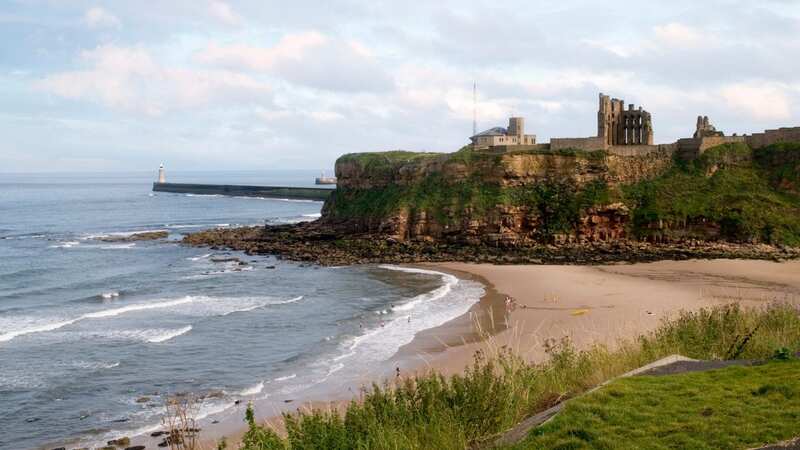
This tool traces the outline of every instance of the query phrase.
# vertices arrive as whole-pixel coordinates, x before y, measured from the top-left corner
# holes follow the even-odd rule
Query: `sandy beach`
[[[682,310],[692,310],[715,305],[738,302],[744,306],[754,306],[776,301],[800,302],[800,261],[781,262],[742,260],[692,260],[629,264],[586,266],[528,265],[497,265],[458,263],[431,264],[435,269],[470,274],[488,283],[488,294],[497,293],[500,297],[511,296],[516,305],[501,309],[501,316],[497,316],[496,301],[492,303],[499,331],[492,336],[492,345],[508,346],[530,361],[540,360],[545,356],[543,343],[548,339],[570,338],[579,349],[598,342],[612,346],[620,339],[632,338],[657,327],[661,320]],[[469,363],[475,351],[486,346],[480,342],[469,342],[464,345],[449,345],[457,340],[451,335],[453,324],[422,333],[424,341],[433,339],[447,344],[445,350],[438,352],[415,341],[402,350],[416,355],[423,365],[448,373],[459,372]],[[474,322],[474,314],[486,315],[487,302],[483,302],[473,312],[473,318],[463,317],[453,322]]]
[[[458,263],[437,263],[423,266],[482,282],[486,287],[486,294],[470,313],[439,327],[420,332],[413,341],[398,352],[410,362],[403,376],[433,370],[448,374],[459,373],[470,363],[475,352],[488,346],[508,346],[530,361],[539,361],[545,357],[544,342],[548,339],[570,338],[579,349],[599,342],[611,346],[621,339],[632,338],[657,327],[661,320],[680,311],[736,302],[746,306],[762,305],[775,301],[800,302],[800,261],[781,262],[738,260],[694,260],[596,266],[554,265],[501,265]],[[298,405],[302,409],[342,406],[345,402],[340,401],[318,403]],[[244,431],[243,427],[239,430],[225,430],[230,444],[235,444]],[[505,304],[506,295],[514,299],[514,305]],[[489,344],[480,338],[487,334],[491,336]],[[273,416],[269,421],[274,424],[280,420]],[[218,436],[208,441],[208,447]]]

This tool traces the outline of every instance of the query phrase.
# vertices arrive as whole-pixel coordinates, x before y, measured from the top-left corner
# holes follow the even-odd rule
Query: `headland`
[[[776,129],[754,134],[725,136],[704,117],[698,117],[693,136],[670,144],[652,144],[653,117],[650,113],[601,94],[598,112],[598,135],[586,138],[553,138],[549,144],[536,144],[534,135],[525,134],[523,119],[512,117],[508,128],[496,127],[471,137],[470,144],[453,153],[425,153],[401,151],[345,154],[336,161],[337,187],[325,201],[320,219],[314,223],[258,229],[216,230],[188,236],[187,244],[225,246],[254,253],[274,253],[292,259],[329,264],[376,262],[468,261],[502,263],[591,263],[698,258],[731,258],[784,259],[797,257],[800,244],[800,127]]]

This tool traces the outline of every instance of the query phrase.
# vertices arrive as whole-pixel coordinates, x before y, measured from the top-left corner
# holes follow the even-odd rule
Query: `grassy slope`
[[[779,155],[800,155],[800,145],[785,145],[766,147],[755,154],[745,144],[727,144],[708,150],[698,160],[691,162],[677,162],[675,166],[660,177],[622,188],[623,198],[633,209],[633,232],[641,237],[653,234],[686,231],[692,237],[692,226],[706,221],[719,225],[721,237],[733,241],[757,240],[762,242],[800,245],[800,197],[790,191],[779,189],[775,180],[793,173],[799,165],[793,166],[790,158],[783,159]],[[652,225],[661,222],[665,229],[653,229]]]
[[[464,374],[448,378],[431,373],[383,385],[376,385],[362,393],[360,401],[351,403],[343,415],[326,411],[318,411],[287,416],[288,439],[280,439],[273,432],[250,421],[250,430],[243,439],[246,450],[286,449],[463,449],[472,444],[482,442],[508,429],[526,417],[545,409],[562,399],[571,398],[608,379],[665,356],[677,353],[696,358],[769,358],[777,348],[800,349],[800,316],[794,306],[776,305],[766,309],[753,310],[730,306],[682,314],[653,332],[634,341],[623,342],[613,351],[601,346],[578,352],[567,342],[550,342],[545,344],[550,360],[532,366],[504,350],[478,356],[474,364]],[[762,439],[770,439],[773,434],[763,434]]]
[[[675,448],[712,449],[722,448],[743,449],[792,438],[800,434],[800,361],[795,360],[752,367],[732,367],[714,371],[655,377],[645,376],[620,379],[598,391],[570,402],[554,419],[532,432],[528,439],[513,449],[572,449],[587,448],[606,449]]]

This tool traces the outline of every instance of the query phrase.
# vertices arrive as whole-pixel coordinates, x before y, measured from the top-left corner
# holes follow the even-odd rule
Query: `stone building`
[[[532,145],[536,144],[536,135],[526,135],[524,132],[524,118],[520,117],[510,117],[508,128],[495,127],[477,134],[470,138],[474,147],[480,149],[485,149],[491,147],[505,146]]]
[[[800,127],[788,127],[768,130],[750,135],[738,135],[726,136],[712,125],[707,116],[698,116],[693,137],[679,139],[673,143],[654,145],[652,117],[649,112],[631,104],[625,109],[624,101],[600,93],[597,117],[597,136],[573,138],[552,138],[549,143],[536,144],[536,135],[524,135],[524,119],[520,117],[510,117],[508,128],[495,127],[471,137],[472,144],[477,149],[489,149],[500,152],[510,150],[530,150],[545,151],[578,150],[589,151],[602,150],[618,156],[631,156],[673,154],[685,159],[696,158],[708,149],[722,144],[745,143],[753,149],[781,142],[800,142]]]
[[[600,93],[599,98],[598,121],[598,137],[602,138],[606,146],[627,145],[653,145],[653,132],[651,115],[640,106],[636,110],[633,104],[629,104],[626,111],[624,100],[616,99]]]
[[[697,138],[712,137],[720,137],[724,136],[724,133],[720,131],[717,131],[715,127],[709,122],[708,116],[698,116],[696,124],[696,130],[693,136],[696,140]]]

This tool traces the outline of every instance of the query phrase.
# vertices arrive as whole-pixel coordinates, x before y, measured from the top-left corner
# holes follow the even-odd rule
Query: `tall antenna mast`
[[[477,133],[477,95],[476,91],[477,91],[476,83],[474,80],[473,87],[473,135],[474,137]]]

